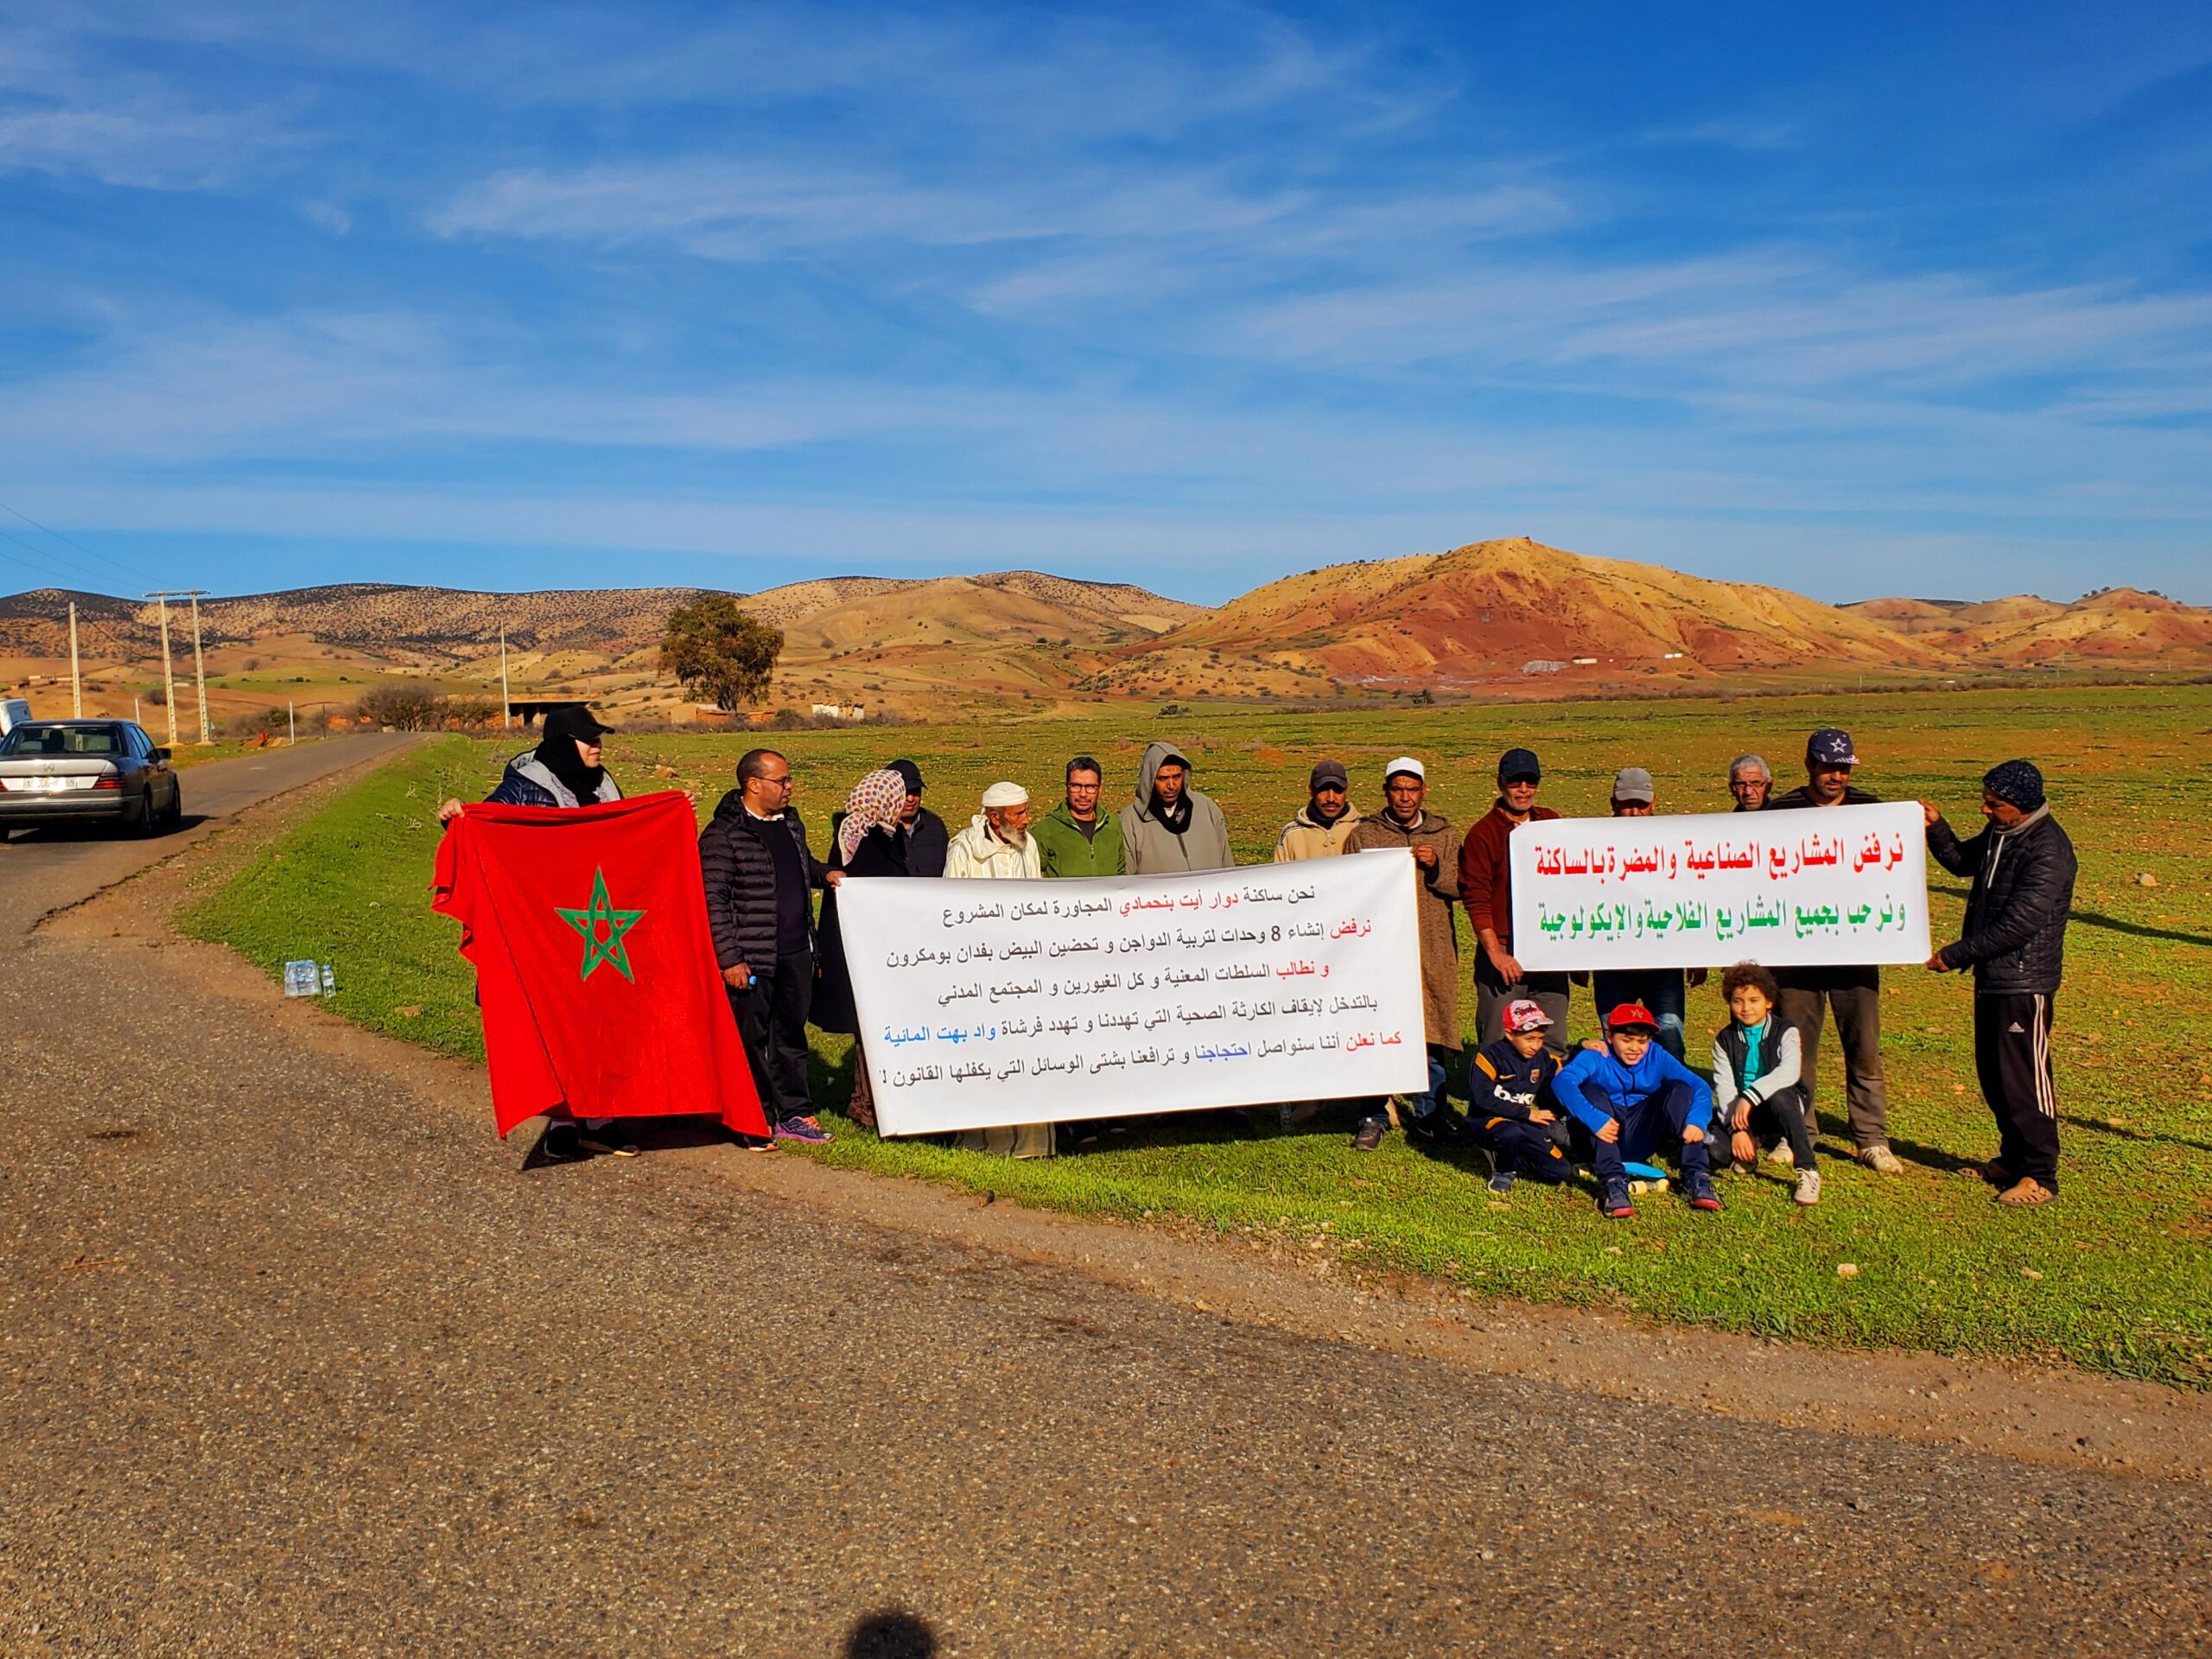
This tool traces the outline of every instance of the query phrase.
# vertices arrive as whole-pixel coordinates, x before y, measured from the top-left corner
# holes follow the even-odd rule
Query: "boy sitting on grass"
[[[1647,1160],[1663,1138],[1679,1143],[1683,1189],[1693,1208],[1710,1212],[1721,1209],[1709,1172],[1707,1130],[1713,1111],[1713,1095],[1705,1081],[1655,1044],[1658,1020],[1643,1004],[1632,1002],[1616,1007],[1605,1018],[1607,1047],[1580,1051],[1561,1070],[1554,1085],[1556,1096],[1592,1133],[1592,1163],[1601,1186],[1599,1208],[1609,1219],[1633,1217],[1625,1162]]]
[[[1801,1045],[1797,1030],[1774,1014],[1780,995],[1774,974],[1758,963],[1744,961],[1726,969],[1721,987],[1732,1018],[1716,1035],[1713,1046],[1713,1088],[1715,1099],[1722,1103],[1723,1127],[1731,1133],[1726,1154],[1717,1155],[1723,1169],[1732,1160],[1749,1166],[1756,1161],[1759,1140],[1776,1138],[1770,1158],[1797,1168],[1796,1203],[1808,1207],[1820,1202],[1821,1185],[1801,1077]]]
[[[1566,1125],[1547,1103],[1548,1091],[1560,1070],[1558,1059],[1547,1049],[1544,1032],[1554,1023],[1538,1003],[1527,998],[1510,1002],[1503,1016],[1504,1035],[1478,1050],[1471,1064],[1468,1123],[1471,1139],[1488,1154],[1493,1165],[1488,1191],[1502,1195],[1510,1191],[1518,1173],[1548,1183],[1565,1183],[1573,1173],[1567,1154]]]

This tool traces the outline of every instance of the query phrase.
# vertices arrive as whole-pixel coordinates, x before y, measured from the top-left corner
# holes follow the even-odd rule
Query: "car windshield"
[[[73,727],[26,724],[14,728],[0,741],[0,756],[20,758],[46,756],[111,756],[124,752],[120,729],[113,726]]]

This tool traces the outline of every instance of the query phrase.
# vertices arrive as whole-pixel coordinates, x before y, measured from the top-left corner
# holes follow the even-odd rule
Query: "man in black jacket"
[[[1902,1173],[1902,1166],[1888,1144],[1885,1072],[1880,1051],[1880,993],[1878,965],[1789,966],[1774,970],[1782,992],[1781,1014],[1801,1035],[1807,1127],[1817,1134],[1814,1102],[1820,1039],[1826,1014],[1832,1010],[1843,1052],[1849,1126],[1859,1161],[1885,1175]],[[1879,798],[1853,785],[1851,779],[1858,760],[1850,734],[1838,728],[1823,728],[1810,734],[1806,754],[1808,784],[1766,803],[1764,810],[1811,810],[1878,803]]]
[[[909,875],[938,878],[944,874],[949,851],[949,832],[943,819],[923,804],[925,783],[919,768],[912,760],[901,759],[892,762],[887,769],[900,774],[908,792],[899,818],[906,840],[906,862]]]
[[[1974,875],[1961,939],[1935,952],[1925,966],[1937,973],[1972,968],[1975,977],[1974,1047],[1979,1082],[1999,1128],[1999,1154],[1981,1171],[2008,1205],[2039,1205],[2056,1197],[2059,1143],[2055,1087],[2050,1054],[2050,1010],[2062,977],[2063,942],[2077,867],[2070,840],[2050,813],[2038,768],[2026,760],[2010,760],[1985,774],[1981,810],[1989,828],[1963,844],[1934,806],[1923,802],[1929,852],[1951,874]]]
[[[813,858],[799,815],[790,806],[792,782],[787,758],[772,750],[748,751],[737,764],[738,788],[724,796],[699,842],[709,921],[717,957],[762,1104],[775,1139],[820,1143],[831,1138],[817,1122],[808,1084],[806,1024],[816,969],[810,890],[839,883],[843,876]]]

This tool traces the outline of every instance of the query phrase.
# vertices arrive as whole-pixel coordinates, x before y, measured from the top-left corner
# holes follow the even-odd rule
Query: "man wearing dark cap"
[[[2009,760],[1985,775],[1981,810],[1988,828],[1963,843],[1934,806],[1923,802],[1929,851],[1948,872],[1974,878],[1960,939],[1932,954],[1926,965],[1937,973],[1972,968],[1974,975],[1974,1051],[1979,1083],[1998,1126],[1999,1156],[1981,1167],[1982,1178],[1999,1188],[1998,1201],[2015,1206],[2041,1205],[2056,1197],[2059,1144],[2055,1086],[2050,1055],[2050,1011],[2062,977],[2063,942],[2077,867],[2070,839],[2049,812],[2041,772],[2027,760]]]
[[[1342,854],[1347,837],[1361,821],[1360,815],[1351,808],[1348,797],[1348,774],[1342,762],[1324,759],[1309,773],[1309,803],[1280,831],[1274,855],[1274,862],[1294,861]]]
[[[1570,983],[1566,974],[1525,974],[1513,955],[1512,898],[1508,846],[1512,830],[1524,823],[1557,819],[1558,812],[1535,804],[1541,779],[1538,757],[1527,748],[1515,747],[1501,756],[1497,772],[1500,793],[1492,808],[1466,835],[1459,855],[1459,895],[1480,944],[1474,969],[1479,1040],[1488,1045],[1503,1036],[1507,1005],[1520,998],[1535,1001],[1549,1019],[1545,1042],[1556,1054],[1565,1055]]]
[[[1902,1166],[1890,1147],[1886,1132],[1885,1080],[1880,1051],[1879,968],[1870,965],[1791,966],[1775,969],[1782,994],[1781,1014],[1800,1033],[1808,1128],[1818,1133],[1814,1105],[1820,1039],[1827,1013],[1832,1009],[1844,1055],[1849,1126],[1859,1162],[1884,1174],[1902,1173]],[[1813,810],[1877,803],[1880,798],[1855,786],[1851,780],[1858,759],[1850,734],[1839,728],[1821,728],[1809,737],[1806,754],[1808,784],[1768,802],[1764,810]]]
[[[899,814],[899,823],[906,842],[906,867],[910,876],[943,876],[950,842],[948,829],[940,817],[923,805],[924,779],[918,766],[911,760],[899,759],[885,769],[899,773],[906,785],[907,795]]]

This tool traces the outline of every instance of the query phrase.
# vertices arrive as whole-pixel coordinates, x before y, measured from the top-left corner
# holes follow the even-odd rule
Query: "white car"
[[[60,823],[117,823],[146,835],[162,834],[181,822],[181,789],[167,749],[157,745],[133,721],[109,719],[31,720],[11,727],[0,741],[0,840],[16,828]]]

